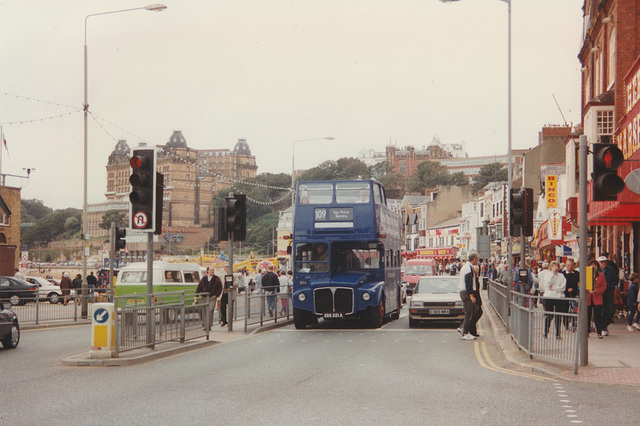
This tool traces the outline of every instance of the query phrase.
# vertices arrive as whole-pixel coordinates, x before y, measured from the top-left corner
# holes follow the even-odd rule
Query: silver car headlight
[[[305,302],[306,300],[306,294],[304,293],[299,293],[297,297],[300,302]]]
[[[410,304],[411,307],[421,307],[423,306],[423,302],[419,301],[411,301]]]
[[[463,306],[463,305],[462,301],[456,301],[455,304],[455,306]]]
[[[370,300],[371,298],[371,294],[367,292],[364,292],[361,297],[362,297],[362,300],[366,302]]]

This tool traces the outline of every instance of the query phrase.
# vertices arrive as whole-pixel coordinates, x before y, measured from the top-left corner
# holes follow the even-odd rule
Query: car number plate
[[[429,312],[432,315],[446,315],[450,314],[450,310],[448,309],[430,309]]]
[[[341,318],[343,317],[343,313],[324,313],[323,316],[325,318]]]

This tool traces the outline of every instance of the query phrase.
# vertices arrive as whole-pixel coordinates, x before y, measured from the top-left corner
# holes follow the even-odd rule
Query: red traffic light
[[[624,157],[622,152],[616,145],[603,143],[593,143],[593,201],[612,201],[617,200],[617,195],[621,193],[625,188],[625,184],[622,178],[617,174],[617,170],[624,162]]]

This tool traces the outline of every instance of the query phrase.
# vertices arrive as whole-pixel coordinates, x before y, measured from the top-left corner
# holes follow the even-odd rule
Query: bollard
[[[92,315],[91,349],[90,358],[97,359],[105,359],[113,357],[115,348],[114,307],[114,303],[94,303],[92,306],[93,310]]]

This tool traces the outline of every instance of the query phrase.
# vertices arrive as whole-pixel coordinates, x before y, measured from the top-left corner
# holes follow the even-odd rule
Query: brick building
[[[21,192],[20,188],[4,186],[0,186],[0,275],[7,275],[12,276],[14,273],[14,268],[18,266],[20,253],[20,234],[21,212]]]
[[[583,43],[578,56],[582,66],[582,125],[589,144],[601,142],[616,142],[623,152],[625,163],[617,172],[623,179],[636,168],[640,157],[640,105],[638,91],[640,79],[640,0],[585,0],[584,5],[584,26]],[[587,201],[589,205],[588,222],[594,235],[591,246],[586,249],[598,256],[605,253],[628,273],[640,270],[640,196],[625,188],[616,201],[592,202],[590,181]],[[591,176],[591,157],[588,162],[587,176]]]

